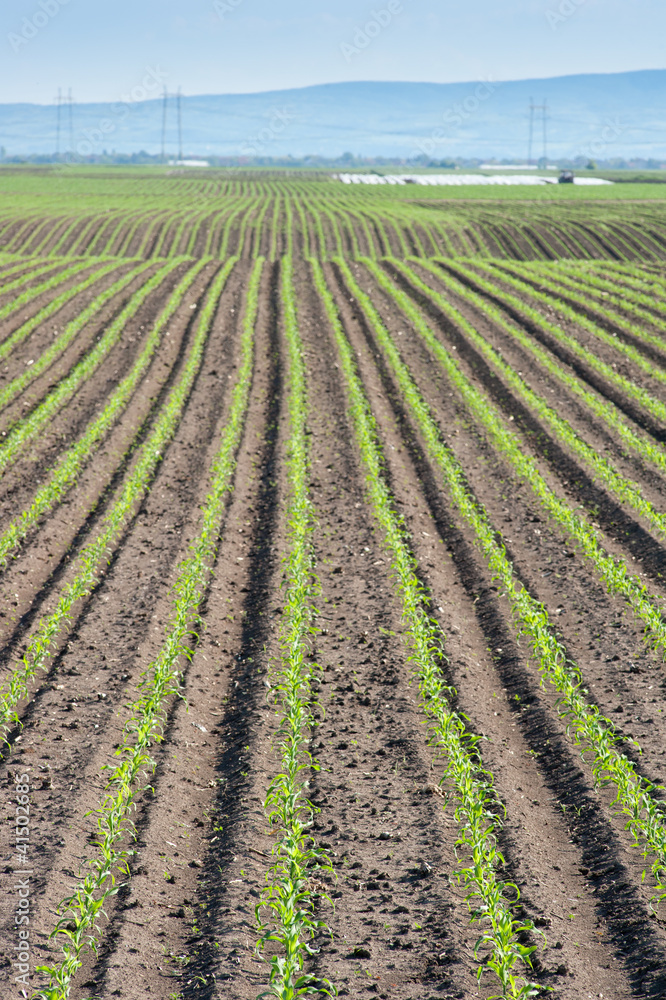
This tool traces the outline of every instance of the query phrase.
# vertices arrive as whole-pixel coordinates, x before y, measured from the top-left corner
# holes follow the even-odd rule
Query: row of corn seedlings
[[[612,384],[618,386],[631,397],[635,399],[649,412],[662,421],[666,421],[666,404],[656,399],[645,389],[632,380],[617,373],[611,364],[603,361],[591,350],[581,345],[576,338],[565,333],[562,328],[550,322],[536,309],[529,304],[530,300],[541,304],[551,309],[556,308],[559,313],[633,361],[644,372],[658,381],[666,381],[666,372],[659,369],[637,349],[602,329],[558,299],[555,304],[552,296],[539,292],[530,285],[503,272],[500,280],[524,295],[526,299],[519,299],[512,295],[496,289],[495,296],[520,310],[599,373]],[[488,263],[475,261],[473,266],[497,279],[497,273]],[[475,272],[459,267],[457,263],[451,266],[460,274],[475,278]]]
[[[638,341],[663,352],[664,348],[663,339],[631,321],[625,315],[608,306],[618,306],[626,308],[627,300],[605,292],[601,297],[601,302],[594,300],[595,290],[586,280],[582,288],[574,279],[544,267],[507,264],[494,264],[495,273],[504,277],[508,275],[539,285],[537,291],[542,295],[544,290],[557,310],[563,311],[561,305],[571,310],[570,318],[576,316],[576,323],[598,337],[601,328],[607,343],[621,350],[634,360],[641,357],[641,368],[645,366],[645,355],[630,344],[626,344],[613,333],[609,333],[575,307],[580,306],[584,310],[591,308],[614,327],[632,336]],[[659,322],[655,316],[632,301],[630,305],[632,316],[651,327]],[[563,296],[574,304],[574,309],[564,300]]]
[[[60,596],[55,609],[41,620],[28,639],[27,648],[0,690],[0,735],[5,736],[12,725],[19,721],[16,710],[17,703],[29,694],[30,682],[40,672],[48,669],[63,633],[71,624],[75,604],[92,593],[102,578],[105,566],[120,542],[125,531],[149,488],[163,452],[175,434],[203,360],[205,345],[217,302],[236,259],[228,261],[216,277],[207,296],[179,379],[169,394],[150,435],[141,447],[117,498],[102,521],[98,535],[84,547],[79,555],[72,580]]]
[[[434,274],[443,285],[490,319],[500,329],[519,344],[546,371],[581,400],[589,410],[611,430],[616,432],[625,446],[662,472],[666,472],[666,450],[648,435],[629,422],[614,403],[602,397],[588,387],[584,381],[568,371],[554,359],[550,353],[518,326],[508,319],[502,311],[490,301],[450,276],[447,272],[431,262],[414,259],[420,266]],[[425,284],[421,287],[417,280],[416,286],[431,298],[433,290]],[[493,286],[488,284],[487,289],[490,294]],[[410,275],[416,277],[412,268]]]
[[[146,270],[149,265],[143,264],[123,275],[108,288],[103,291],[70,322],[45,350],[40,351],[32,361],[31,365],[9,382],[0,392],[0,409],[5,408],[34,381],[53,364],[56,359],[64,352],[83,328],[103,307]],[[6,347],[6,354],[44,322],[44,317],[39,314],[28,321],[3,342],[0,352],[0,359],[5,356],[3,352]],[[117,264],[106,267],[94,274],[77,287],[76,294],[86,290],[107,273],[117,269]],[[57,299],[44,308],[51,313],[72,297],[72,292],[67,292],[60,304]]]
[[[0,345],[0,360],[4,360],[17,345],[22,342],[37,328],[72,299],[90,287],[106,274],[118,268],[119,264],[116,260],[112,263],[106,263],[81,280],[54,297],[34,315],[28,319],[4,339]],[[24,306],[39,296],[57,290],[62,284],[82,271],[91,267],[87,262],[78,262],[70,267],[53,275],[46,281],[27,290],[7,303],[0,311],[0,320],[5,320],[21,310]]]
[[[518,936],[533,926],[529,920],[516,919],[511,911],[517,890],[502,880],[498,870],[505,864],[496,844],[501,810],[490,773],[483,765],[480,753],[480,738],[467,731],[466,719],[450,706],[457,693],[447,684],[440,667],[444,659],[444,635],[437,621],[431,616],[428,596],[418,578],[416,560],[411,550],[403,520],[396,511],[391,492],[383,473],[383,458],[377,427],[356,366],[353,352],[319,262],[311,260],[312,274],[334,334],[346,386],[350,416],[366,475],[368,498],[391,558],[395,584],[401,604],[406,639],[418,681],[422,708],[429,722],[433,742],[446,760],[443,781],[450,789],[456,804],[455,817],[457,822],[456,845],[461,852],[461,863],[455,874],[465,890],[472,917],[482,930],[475,953],[482,949],[487,952],[478,974],[489,968],[499,977],[503,997],[524,998],[536,995],[537,987],[519,973],[529,962],[534,947],[522,944]],[[339,262],[345,277],[349,276],[343,262]]]
[[[567,501],[558,497],[545,480],[535,460],[528,454],[522,436],[507,427],[499,412],[483,392],[477,389],[462,371],[458,362],[434,335],[420,311],[404,293],[387,281],[385,287],[390,288],[394,297],[433,351],[460,393],[466,405],[490,440],[515,471],[532,489],[539,502],[556,525],[568,536],[594,568],[610,593],[623,597],[644,625],[646,638],[655,648],[666,652],[666,623],[657,602],[639,578],[631,573],[624,559],[612,556],[603,546],[599,534],[578,507],[574,509]]]
[[[529,305],[527,301],[513,295],[482,276],[478,271],[479,261],[474,262],[475,271],[458,263],[437,259],[463,281],[474,283],[482,291],[504,306],[514,311],[562,345],[610,384],[640,404],[647,412],[666,424],[666,405],[652,396],[644,389],[628,378],[622,375],[558,326],[547,320],[541,312]],[[530,292],[529,285],[524,287]]]
[[[511,605],[519,634],[526,637],[542,675],[554,686],[559,695],[558,707],[577,743],[591,752],[591,769],[597,785],[614,785],[617,794],[614,802],[626,817],[626,826],[644,855],[652,858],[651,870],[656,884],[653,902],[666,898],[666,830],[659,795],[660,789],[641,777],[623,753],[612,722],[602,714],[596,705],[588,703],[586,689],[577,665],[571,661],[557,636],[544,606],[532,596],[515,575],[499,533],[491,523],[485,510],[472,494],[459,461],[447,446],[427,404],[368,295],[361,290],[344,262],[338,262],[348,287],[360,306],[394,374],[401,393],[420,430],[432,461],[442,474],[445,485],[460,515],[473,529],[477,546],[484,556],[493,578],[499,582]],[[455,386],[469,405],[471,400],[464,377],[411,302],[400,289],[386,281],[383,285],[416,328]],[[477,415],[477,406],[469,407]]]
[[[102,412],[93,419],[79,439],[59,458],[53,469],[46,473],[44,483],[34,496],[30,505],[14,518],[0,536],[0,567],[4,567],[11,556],[15,556],[20,545],[39,520],[56,506],[76,482],[83,467],[101,444],[108,432],[119,419],[146,372],[162,340],[163,333],[179,307],[186,293],[207,262],[201,260],[189,270],[174,291],[166,306],[154,323],[143,347],[129,372],[110,396]]]
[[[319,588],[314,566],[312,539],[314,515],[307,484],[309,465],[306,430],[308,401],[306,380],[293,283],[291,257],[285,257],[281,267],[281,302],[289,363],[288,404],[287,478],[289,491],[286,514],[287,552],[284,559],[285,595],[280,631],[281,653],[279,667],[272,679],[272,689],[280,719],[277,732],[277,749],[280,756],[279,772],[270,783],[264,806],[277,840],[272,850],[274,860],[267,875],[267,884],[256,911],[262,933],[259,948],[270,942],[279,949],[271,958],[269,995],[288,1000],[316,992],[330,993],[329,985],[304,970],[304,964],[313,953],[311,940],[324,925],[314,917],[311,880],[318,870],[331,868],[329,857],[315,843],[310,833],[314,811],[307,797],[309,772],[316,766],[309,750],[313,697],[311,683],[317,667],[307,660],[309,641],[315,630],[315,600]]]
[[[155,660],[147,667],[124,728],[124,742],[117,750],[118,766],[108,768],[110,773],[104,796],[97,809],[97,855],[86,863],[87,871],[72,894],[63,899],[57,908],[60,917],[51,935],[62,944],[63,959],[59,964],[40,968],[49,976],[49,984],[36,994],[44,1000],[66,1000],[70,993],[73,978],[82,963],[82,952],[97,945],[101,931],[99,924],[106,900],[114,893],[117,872],[128,872],[128,859],[133,852],[130,839],[133,828],[132,816],[138,796],[144,791],[146,778],[155,768],[154,747],[161,741],[169,704],[181,688],[183,672],[193,653],[193,647],[203,624],[199,612],[207,592],[220,538],[225,510],[231,488],[250,395],[254,357],[254,332],[263,259],[259,259],[254,266],[248,288],[241,342],[241,357],[237,378],[232,390],[229,413],[210,472],[210,488],[202,512],[200,530],[179,570],[173,589],[173,609],[165,640]],[[205,335],[212,321],[228,269],[227,265],[215,282],[202,312],[199,329]]]
[[[528,407],[575,455],[586,463],[600,482],[620,501],[626,503],[643,516],[653,529],[661,533],[666,532],[666,515],[657,510],[643,495],[640,484],[628,479],[607,459],[580,437],[573,427],[528,386],[515,370],[475,329],[471,323],[440,294],[428,286],[403,262],[392,260],[392,265],[399,272],[419,291],[430,299],[444,315],[458,327],[467,339]],[[384,288],[385,275],[379,268],[364,261]]]
[[[29,262],[25,258],[21,261],[3,269],[0,275],[0,296],[5,296],[23,287],[27,281],[35,281],[42,277],[50,272],[60,273],[62,269],[62,263],[35,258],[31,258]],[[11,303],[12,311],[18,299],[14,298]],[[64,263],[74,263],[68,261]],[[17,273],[21,276],[16,277]]]
[[[137,290],[126,305],[105,331],[92,348],[25,418],[18,421],[4,437],[0,446],[0,474],[21,457],[28,443],[32,441],[64,406],[68,403],[85,382],[92,376],[119,341],[128,322],[153,292],[158,289],[168,276],[183,261],[175,261],[166,264]],[[72,326],[79,328],[79,318],[73,321]],[[29,369],[41,367],[39,360]],[[151,264],[143,264],[139,271],[145,270]],[[46,358],[49,354],[48,350],[42,357]],[[18,376],[17,382],[25,376]],[[69,337],[69,327],[66,333]],[[13,382],[7,389],[11,389]]]
[[[632,315],[652,324],[658,321],[653,312],[666,314],[666,302],[662,302],[658,297],[623,281],[618,281],[618,276],[612,282],[601,272],[587,268],[560,267],[558,262],[557,270],[547,264],[531,265],[525,274],[543,275],[549,278],[555,278],[568,288],[594,295],[617,309],[624,310],[630,307]],[[664,290],[663,285],[661,289],[662,295]]]

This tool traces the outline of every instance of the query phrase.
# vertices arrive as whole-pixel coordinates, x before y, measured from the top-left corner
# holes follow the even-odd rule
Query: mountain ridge
[[[240,94],[208,94],[182,97],[183,149],[189,155],[268,157],[314,155],[336,157],[348,151],[362,156],[413,157],[421,154],[435,158],[474,156],[525,159],[528,149],[529,103],[547,104],[547,154],[556,157],[587,156],[600,159],[636,156],[666,157],[666,69],[600,74],[583,74],[515,81],[483,80],[445,84],[392,81],[360,81],[312,85],[308,87]],[[73,148],[82,157],[107,151],[159,153],[162,139],[162,98],[150,95],[144,100],[74,104],[71,134],[68,107],[61,108],[61,151]],[[0,104],[0,143],[9,155],[51,154],[55,151],[57,113],[55,105]],[[178,150],[176,100],[172,95],[168,101],[166,151],[173,156]],[[533,157],[543,155],[543,112],[535,111]]]

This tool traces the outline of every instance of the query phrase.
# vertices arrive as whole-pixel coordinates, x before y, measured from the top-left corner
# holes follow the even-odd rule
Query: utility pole
[[[163,94],[162,132],[161,151],[161,162],[165,163],[166,136],[167,110],[168,95],[166,87],[164,87]]]
[[[543,157],[547,162],[547,151],[548,147],[547,134],[548,107],[546,98],[541,106],[534,104],[532,97],[530,99],[529,112],[530,112],[529,125],[528,164],[532,164],[532,157],[535,117],[535,112],[541,112],[542,121],[543,143]]]
[[[182,128],[182,119],[181,96],[181,88],[179,87],[177,94],[177,110],[178,132],[179,160],[183,160]]]
[[[60,152],[61,124],[62,93],[61,88],[59,88],[56,101],[57,107],[57,116],[56,139],[56,158],[59,158]]]
[[[73,115],[73,97],[71,88],[69,88],[67,101],[69,114],[69,127],[70,149],[70,159],[74,160],[74,138]]]

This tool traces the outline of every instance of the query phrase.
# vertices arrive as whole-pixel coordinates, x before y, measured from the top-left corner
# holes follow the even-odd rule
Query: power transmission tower
[[[57,112],[56,135],[56,157],[59,158],[60,152],[61,126],[62,95],[62,90],[59,88],[56,100]]]
[[[165,163],[166,136],[167,112],[168,96],[166,86],[163,92],[163,102],[162,125],[161,157],[161,162]]]
[[[542,121],[543,143],[543,159],[547,161],[547,150],[548,146],[547,135],[548,109],[547,100],[545,99],[542,105],[535,105],[532,98],[530,99],[529,112],[530,112],[529,125],[528,160],[528,164],[532,164],[532,157],[535,119],[535,112],[541,112]]]
[[[178,135],[179,160],[183,160],[182,128],[182,119],[181,96],[181,88],[179,87],[177,94],[177,111]]]
[[[74,160],[74,136],[73,113],[73,98],[71,89],[69,87],[67,99],[69,120],[70,159]]]

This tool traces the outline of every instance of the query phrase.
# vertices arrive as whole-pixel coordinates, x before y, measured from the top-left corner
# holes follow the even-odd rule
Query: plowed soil
[[[440,784],[444,764],[430,744],[408,653],[389,556],[372,516],[334,339],[307,262],[295,261],[295,286],[308,380],[308,439],[319,611],[311,655],[322,671],[311,749],[318,768],[309,775],[314,839],[332,857],[334,873],[318,873],[311,887],[317,915],[325,923],[307,970],[335,984],[341,997],[417,1000],[487,997],[497,989],[490,974],[477,981],[476,941],[464,890],[456,883],[455,814]],[[258,951],[257,913],[275,839],[262,806],[276,767],[276,712],[270,689],[284,599],[288,358],[277,260],[264,263],[250,400],[218,550],[191,662],[184,666],[182,697],[171,701],[163,740],[153,748],[156,769],[133,814],[136,836],[128,869],[100,919],[100,950],[86,952],[71,998],[254,1000],[267,986],[270,951]],[[446,643],[445,671],[470,730],[483,736],[482,755],[507,814],[499,838],[503,877],[519,890],[514,912],[532,920],[533,977],[557,1000],[666,998],[666,911],[651,904],[652,880],[607,787],[598,789],[527,649],[466,525],[460,521],[373,335],[335,261],[323,265],[377,423],[388,481]],[[22,703],[0,767],[3,813],[2,997],[21,996],[14,978],[14,775],[31,778],[31,984],[42,982],[34,967],[59,958],[50,937],[57,907],[94,851],[94,815],[126,718],[126,708],[163,641],[179,567],[199,529],[213,459],[228,417],[253,253],[271,254],[271,229],[247,226],[244,247],[218,303],[201,367],[182,419],[144,500],[114,551],[98,588],[76,606],[49,668]],[[663,667],[625,603],[607,593],[592,567],[547,518],[528,487],[490,446],[411,325],[361,262],[350,262],[355,279],[368,291],[477,497],[502,536],[519,578],[548,611],[571,658],[578,663],[591,700],[642,753],[624,744],[640,775],[666,784],[666,692]],[[142,383],[63,501],[32,532],[0,578],[0,668],[5,681],[38,621],[54,606],[73,574],[76,555],[102,522],[182,366],[206,292],[222,264],[211,259],[185,296]],[[454,350],[463,370],[510,420],[553,491],[593,517],[609,552],[627,559],[658,598],[666,598],[665,544],[548,433],[493,372],[458,328],[385,261],[382,266],[425,311],[437,337]],[[104,363],[0,482],[0,531],[26,507],[63,449],[75,441],[128,370],[187,266],[185,261],[144,304]],[[455,306],[531,386],[663,511],[666,495],[663,477],[627,452],[619,440],[492,321],[414,262],[416,272]],[[3,432],[39,403],[94,343],[152,269],[104,308],[56,363],[0,415]],[[10,356],[5,375],[13,378],[88,301],[88,295],[75,299]],[[650,377],[557,312],[556,300],[550,318],[660,399],[664,391]],[[660,441],[664,430],[543,336],[541,344]],[[484,238],[509,257],[523,239],[516,229],[489,229]],[[1,325],[6,337],[49,299],[46,295]],[[543,237],[544,255],[560,253],[553,230]],[[401,253],[396,228],[386,225],[390,253]],[[218,217],[205,214],[195,247]],[[276,237],[277,254],[287,247],[283,232]],[[412,234],[428,247],[427,231]]]

